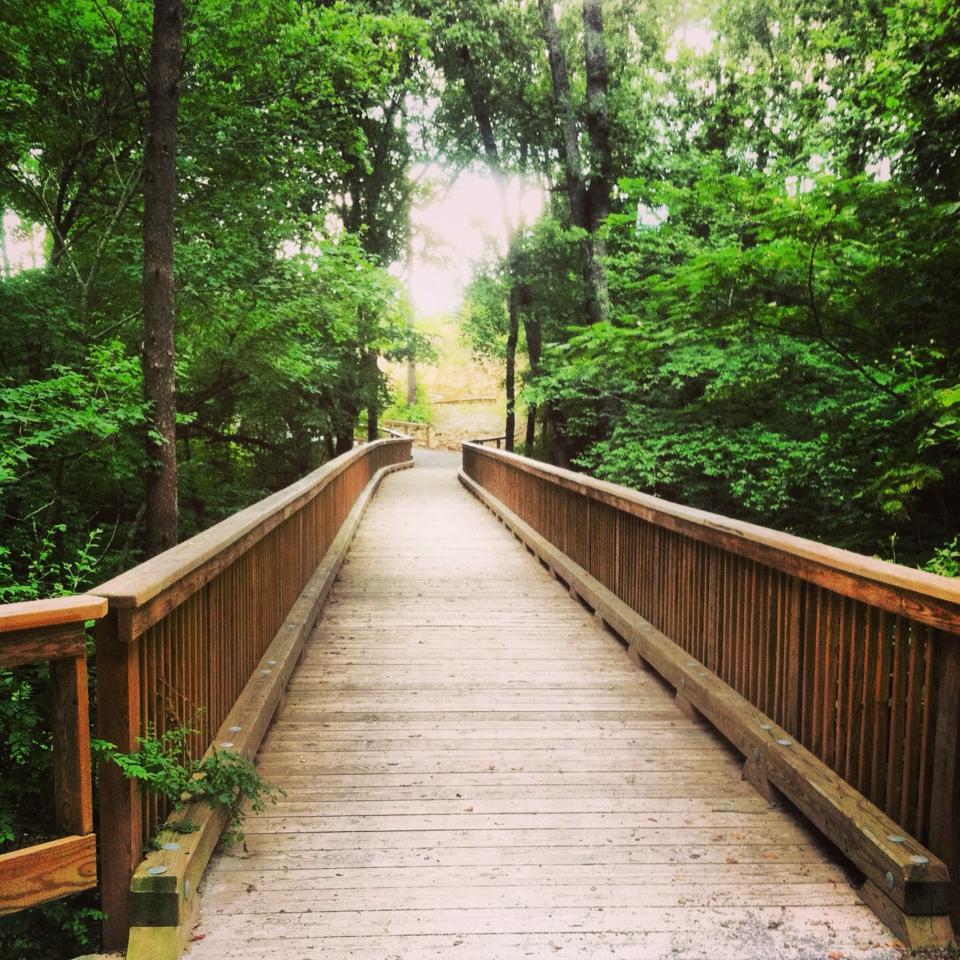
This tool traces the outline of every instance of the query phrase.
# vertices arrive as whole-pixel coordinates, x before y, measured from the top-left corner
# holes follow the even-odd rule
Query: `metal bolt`
[[[234,745],[232,741],[223,741],[218,745],[224,749],[228,749]]]
[[[242,726],[236,725],[228,728],[230,732],[235,733],[239,732],[242,730]]]
[[[148,868],[148,875],[161,875],[167,872],[167,867],[162,865],[158,866],[155,866]]]
[[[272,665],[270,666],[276,665],[277,661],[275,659],[271,659],[267,661],[268,665]]]
[[[180,850],[180,844],[176,842],[170,842],[162,844],[162,849],[170,851]]]
[[[888,841],[897,844],[901,844],[905,843],[906,838],[901,835],[888,835]]]
[[[772,730],[772,725],[768,723],[761,723],[760,728],[765,731],[769,731]]]
[[[183,897],[185,901],[189,900],[191,889],[190,883],[188,879],[184,879],[183,888]]]
[[[268,675],[272,673],[272,670],[268,669],[264,669],[260,671],[262,675]]]
[[[885,875],[885,885],[888,890],[893,890],[895,881],[892,872],[888,871]]]
[[[699,662],[695,660],[688,660],[687,662],[687,666],[696,666]]]
[[[921,865],[928,864],[930,860],[926,857],[921,855],[914,855],[910,857],[910,862],[916,864]]]
[[[787,746],[791,745],[793,741],[789,739],[778,739],[777,741],[778,745]]]

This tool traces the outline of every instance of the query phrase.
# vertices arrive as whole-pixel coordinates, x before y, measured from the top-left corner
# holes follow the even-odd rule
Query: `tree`
[[[155,0],[150,63],[147,84],[149,106],[144,167],[143,257],[144,395],[150,405],[152,425],[145,442],[148,465],[145,480],[147,551],[149,556],[174,546],[178,538],[174,318],[174,220],[177,119],[180,91],[182,22],[182,0]]]
[[[572,99],[565,55],[553,6],[548,0],[538,0],[543,38],[548,54],[559,135],[559,153],[564,170],[564,180],[572,222],[584,232],[581,249],[587,293],[586,312],[591,323],[603,322],[609,310],[609,298],[603,260],[605,246],[598,230],[610,209],[610,193],[612,185],[612,160],[607,106],[608,83],[601,1],[583,0],[584,56],[586,87],[586,129],[590,152],[589,173],[585,173],[585,166],[581,154],[579,129]]]

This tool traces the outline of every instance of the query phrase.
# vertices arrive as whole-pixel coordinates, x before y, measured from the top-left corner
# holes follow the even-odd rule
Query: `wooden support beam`
[[[129,924],[129,886],[130,878],[142,854],[142,813],[140,793],[136,782],[126,778],[115,764],[106,762],[100,766],[99,790],[101,854],[101,886],[102,908],[106,915],[103,925],[104,947],[108,950],[121,950],[125,946]],[[98,622],[96,633],[97,732],[99,739],[112,743],[123,753],[137,750],[136,739],[140,732],[140,673],[139,644],[131,642],[121,631],[120,617],[112,609],[108,616]]]
[[[0,668],[6,669],[33,663],[69,658],[86,657],[86,642],[83,624],[72,623],[28,628],[16,632],[0,633]]]
[[[93,834],[85,836],[70,836],[0,855],[0,915],[10,913],[79,892],[96,886],[97,879],[96,858],[96,838]]]
[[[82,656],[67,660],[53,660],[50,665],[55,807],[58,830],[66,834],[89,834],[93,832],[93,819],[86,653]]]

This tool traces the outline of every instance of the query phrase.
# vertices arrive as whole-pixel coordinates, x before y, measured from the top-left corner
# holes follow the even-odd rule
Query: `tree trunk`
[[[508,306],[508,335],[506,345],[506,363],[505,382],[506,404],[505,435],[505,450],[514,451],[515,421],[515,365],[519,328],[519,307],[520,291],[518,286],[514,284],[510,290]]]
[[[12,274],[11,266],[8,253],[4,218],[7,210],[0,205],[0,269],[2,269],[2,277],[9,278]]]
[[[337,434],[334,450],[334,455],[338,456],[353,449],[354,443],[354,431],[352,425],[349,429],[345,429]]]
[[[576,120],[571,98],[568,74],[552,0],[538,0],[543,38],[546,46],[551,73],[553,96],[561,133],[560,155],[564,166],[566,189],[574,225],[589,230],[586,190],[584,184]]]
[[[149,111],[144,161],[143,282],[144,326],[143,369],[145,398],[152,410],[152,429],[146,439],[147,470],[145,488],[148,557],[176,544],[178,523],[174,363],[174,292],[173,259],[176,144],[181,56],[182,0],[154,0],[153,30],[148,81]]]
[[[609,213],[613,179],[613,164],[609,130],[608,107],[608,73],[604,38],[601,0],[583,0],[584,46],[586,86],[586,123],[590,152],[590,179],[587,188],[588,224],[591,246],[585,261],[591,298],[587,308],[592,322],[604,321],[609,313],[609,294],[603,260],[606,252],[605,243],[598,230]]]
[[[525,436],[525,445],[524,454],[527,456],[532,456],[532,452],[535,436],[537,409],[536,405],[531,403],[527,409]]]
[[[379,386],[379,370],[377,362],[377,355],[374,351],[370,351],[365,355],[364,362],[368,393],[367,414],[367,436],[368,442],[376,441],[379,431],[378,418]]]
[[[417,398],[416,363],[412,356],[406,360],[406,404],[409,408],[415,405]]]
[[[606,276],[603,266],[604,245],[596,230],[609,211],[612,176],[612,156],[610,148],[607,103],[608,79],[600,0],[583,0],[585,66],[587,83],[587,130],[591,153],[589,186],[585,177],[579,143],[579,134],[571,96],[566,64],[552,1],[538,0],[543,38],[546,45],[551,74],[554,103],[560,125],[561,139],[559,153],[564,166],[565,184],[573,224],[587,232],[580,245],[583,274],[587,290],[586,312],[591,323],[606,319],[610,307]]]
[[[542,345],[542,333],[539,319],[532,310],[525,310],[523,314],[523,322],[531,377],[535,380],[541,372],[540,364]],[[537,410],[535,405],[531,404],[528,410],[525,440],[526,452],[529,456],[534,441],[536,417]]]

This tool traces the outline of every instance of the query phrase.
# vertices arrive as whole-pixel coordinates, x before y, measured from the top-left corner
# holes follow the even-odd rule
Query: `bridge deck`
[[[713,733],[686,718],[658,679],[632,665],[616,642],[454,480],[457,458],[421,453],[419,468],[387,478],[370,508],[258,760],[262,775],[285,788],[286,800],[247,822],[247,854],[217,856],[204,883],[201,924],[189,957],[366,960],[512,960],[523,957],[710,958],[889,957],[891,935],[860,902],[844,873],[809,829],[789,813],[772,808],[740,778],[738,760]]]

